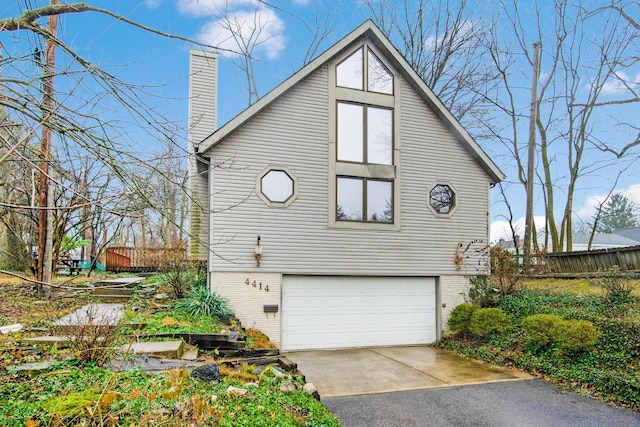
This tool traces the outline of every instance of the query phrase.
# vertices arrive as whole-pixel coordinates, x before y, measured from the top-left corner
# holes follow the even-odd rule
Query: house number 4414
[[[245,282],[245,285],[249,286],[250,285],[260,290],[265,290],[263,291],[269,292],[269,288],[268,284],[267,284],[263,286],[262,282],[257,283],[256,280],[253,280],[253,282],[249,282],[251,281],[247,278]]]

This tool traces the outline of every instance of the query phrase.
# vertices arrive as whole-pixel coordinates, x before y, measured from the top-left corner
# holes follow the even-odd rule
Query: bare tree
[[[481,115],[477,109],[478,103],[482,98],[477,89],[481,87],[486,91],[490,90],[494,73],[488,66],[487,52],[483,47],[484,34],[490,27],[482,16],[476,12],[479,6],[486,7],[485,3],[475,3],[471,0],[463,0],[459,2],[417,0],[364,0],[375,22],[388,37],[395,42],[411,66],[420,76],[458,120],[472,122],[472,116]]]
[[[50,5],[22,12],[19,16],[0,19],[0,32],[12,34],[11,43],[0,47],[2,65],[0,106],[10,119],[24,128],[24,137],[12,140],[0,154],[0,167],[11,161],[19,161],[24,171],[33,171],[31,183],[34,188],[41,186],[39,203],[34,203],[33,192],[30,198],[26,187],[12,199],[15,203],[0,202],[5,208],[41,228],[37,233],[30,229],[26,236],[30,238],[52,235],[53,248],[47,251],[41,239],[38,245],[39,262],[49,253],[53,261],[48,268],[43,264],[36,269],[38,283],[50,281],[50,273],[60,255],[60,244],[67,234],[89,229],[88,222],[96,217],[90,211],[115,213],[125,216],[130,215],[131,205],[125,202],[92,198],[90,186],[103,187],[94,176],[88,176],[82,159],[97,159],[101,166],[100,171],[110,176],[108,184],[120,195],[136,194],[144,198],[135,184],[141,164],[161,174],[152,163],[144,162],[144,153],[135,151],[122,127],[125,123],[106,118],[114,116],[103,105],[119,105],[130,121],[127,125],[136,127],[147,133],[149,139],[161,143],[175,136],[175,125],[144,101],[150,94],[149,87],[128,85],[106,70],[90,62],[58,36],[55,30],[55,19],[65,15],[79,13],[98,13],[149,32],[203,46],[208,46],[180,36],[164,33],[137,23],[113,12],[81,3],[59,5],[54,0]],[[37,158],[27,144],[42,130],[42,156]],[[64,91],[57,90],[53,83],[54,78],[63,82]],[[49,219],[37,218],[41,212],[50,212]],[[48,27],[42,26],[39,21],[48,18],[50,22]],[[51,51],[58,53],[59,61],[55,61]],[[43,56],[43,48],[46,44],[48,53]]]
[[[245,81],[245,87],[247,98],[247,105],[251,105],[260,98],[262,91],[256,79],[256,68],[261,60],[261,56],[272,56],[277,54],[270,45],[280,45],[284,25],[275,12],[281,12],[300,22],[308,33],[311,39],[303,56],[302,63],[304,65],[311,61],[316,55],[321,45],[330,35],[333,27],[329,15],[321,15],[319,5],[316,9],[313,22],[309,23],[293,13],[285,10],[271,3],[258,1],[258,6],[251,10],[237,10],[227,3],[222,7],[217,7],[210,12],[215,21],[207,26],[204,32],[212,43],[233,47],[230,52],[222,53],[224,57],[240,70]]]
[[[616,130],[615,121],[611,119],[621,105],[637,104],[640,100],[635,93],[635,87],[624,77],[638,62],[639,58],[636,47],[638,35],[627,22],[614,12],[599,14],[595,23],[595,16],[566,0],[553,2],[553,7],[535,5],[529,10],[514,2],[502,5],[503,15],[497,22],[509,22],[508,33],[504,26],[496,27],[488,43],[494,65],[501,79],[501,87],[496,96],[486,96],[487,103],[497,114],[483,122],[510,151],[520,184],[526,186],[525,167],[526,140],[518,135],[526,128],[522,124],[528,119],[527,106],[519,100],[527,98],[523,83],[533,66],[533,42],[542,40],[542,74],[536,103],[536,167],[545,210],[545,247],[553,251],[570,250],[572,242],[574,195],[580,178],[614,165],[621,170],[638,142],[636,137],[625,141],[623,135],[628,135],[628,128],[638,126],[629,122],[623,123]],[[598,127],[607,120],[609,133],[600,133]],[[596,22],[600,31],[591,31]],[[531,22],[535,22],[535,29],[531,30]]]

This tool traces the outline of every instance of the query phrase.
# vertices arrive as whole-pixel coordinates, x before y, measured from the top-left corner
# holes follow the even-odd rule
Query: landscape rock
[[[234,341],[239,341],[240,336],[238,332],[232,331],[231,331],[228,336],[228,340],[233,342]]]
[[[313,383],[306,383],[303,388],[303,390],[314,397],[315,399],[320,400],[320,397],[318,392],[316,388]]]
[[[159,301],[161,300],[165,300],[169,298],[170,297],[166,294],[164,293],[160,293],[155,295],[155,299]]]
[[[28,363],[20,365],[7,368],[10,370],[15,370],[19,374],[24,374],[32,376],[50,370],[54,364],[53,362],[48,362],[47,361],[43,362]]]
[[[185,351],[181,357],[182,360],[187,360],[194,361],[198,359],[198,349],[196,346]]]
[[[190,361],[158,358],[148,355],[143,354],[139,355],[130,355],[125,359],[114,358],[107,363],[106,368],[115,371],[125,371],[133,369],[140,369],[149,372],[160,372],[168,370],[166,369],[183,368],[191,370],[201,366],[202,364]]]
[[[199,367],[195,369],[191,372],[191,376],[199,379],[206,382],[216,382],[221,380],[221,376],[218,364],[208,364]]]
[[[13,332],[18,332],[23,329],[23,325],[21,324],[11,324],[13,325],[9,325],[0,327],[0,333],[5,334],[7,334]]]
[[[135,354],[140,354],[142,353],[174,359],[182,357],[184,344],[183,341],[174,340],[174,341],[137,342],[130,344],[126,344],[121,347],[122,352],[129,352]]]
[[[289,374],[279,369],[272,365],[265,368],[262,372],[259,377],[261,381],[265,379],[271,379],[273,378],[277,380],[277,382],[281,382],[284,380],[292,380],[292,376]]]
[[[280,388],[280,392],[288,392],[295,391],[296,387],[292,384],[282,384]]]
[[[233,387],[234,386],[229,386],[227,390],[227,394],[230,395],[243,396],[245,395],[250,392],[246,389]]]

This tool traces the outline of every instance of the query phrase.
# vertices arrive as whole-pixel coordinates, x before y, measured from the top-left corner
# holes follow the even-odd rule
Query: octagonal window
[[[436,184],[430,189],[428,196],[428,204],[432,211],[437,214],[447,215],[452,213],[456,205],[456,197],[454,189],[449,184]]]
[[[257,183],[258,196],[268,205],[285,207],[289,205],[295,198],[297,190],[297,181],[294,175],[288,169],[284,168],[267,168],[258,176]]]

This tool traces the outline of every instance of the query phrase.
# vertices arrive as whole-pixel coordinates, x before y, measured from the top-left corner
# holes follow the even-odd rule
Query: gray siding
[[[399,171],[401,175],[401,231],[336,229],[328,227],[328,144],[329,138],[328,73],[326,64],[231,135],[212,151],[215,163],[226,162],[227,166],[212,170],[210,186],[218,190],[212,194],[211,249],[214,253],[210,267],[213,271],[250,271],[256,268],[253,253],[256,237],[260,234],[263,250],[260,271],[288,274],[437,276],[442,275],[477,274],[478,264],[474,249],[488,242],[488,195],[490,178],[405,81],[401,82],[401,161]],[[255,194],[255,177],[269,165],[288,167],[299,180],[299,197],[287,208],[267,207]],[[436,182],[449,183],[457,190],[457,210],[450,218],[436,218],[426,205],[428,187]],[[454,260],[458,244],[466,245],[477,239],[484,241],[471,247],[461,269],[457,269]]]
[[[216,53],[194,50],[190,50],[190,86],[189,109],[189,126],[188,135],[190,207],[189,218],[190,254],[192,258],[206,260],[208,255],[207,244],[209,236],[209,216],[208,163],[196,155],[200,143],[216,129],[217,70],[217,57]]]

